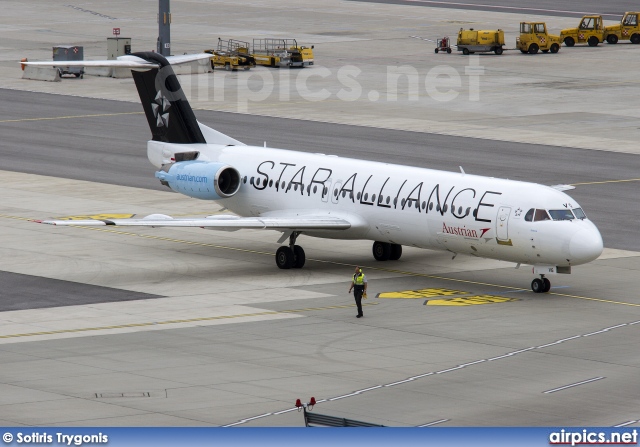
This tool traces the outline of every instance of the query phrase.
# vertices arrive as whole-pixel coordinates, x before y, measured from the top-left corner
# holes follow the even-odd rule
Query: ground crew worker
[[[356,266],[355,270],[350,287],[349,288],[349,292],[350,294],[353,288],[354,292],[354,296],[358,311],[357,318],[361,318],[363,314],[361,302],[363,294],[366,294],[367,288],[367,281],[366,277],[360,268],[361,267]]]

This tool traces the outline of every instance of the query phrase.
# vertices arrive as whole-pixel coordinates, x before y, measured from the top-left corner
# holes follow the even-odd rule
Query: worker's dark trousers
[[[362,302],[362,296],[364,292],[364,286],[360,286],[356,285],[354,287],[354,296],[356,304],[358,311],[358,315],[362,316],[363,314],[361,300]]]

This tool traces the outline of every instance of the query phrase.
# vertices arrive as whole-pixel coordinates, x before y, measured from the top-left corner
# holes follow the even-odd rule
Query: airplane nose
[[[597,259],[601,254],[603,250],[603,243],[602,238],[598,230],[594,227],[589,229],[583,229],[577,232],[570,240],[569,251],[572,258],[571,260],[574,265],[577,263],[586,263]]]

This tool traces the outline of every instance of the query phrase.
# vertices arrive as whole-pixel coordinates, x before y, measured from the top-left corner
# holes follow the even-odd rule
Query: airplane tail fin
[[[190,105],[170,64],[165,57],[157,53],[149,52],[139,52],[132,55],[159,65],[159,68],[154,68],[143,71],[132,70],[132,75],[138,91],[140,98],[152,135],[152,140],[165,142],[184,144],[207,143]]]

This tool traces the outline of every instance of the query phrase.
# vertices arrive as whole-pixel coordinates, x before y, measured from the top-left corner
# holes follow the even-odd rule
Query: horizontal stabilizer
[[[550,187],[559,191],[564,191],[571,190],[575,189],[575,186],[564,184],[560,184],[558,185],[551,185]]]
[[[45,66],[50,67],[54,66],[73,67],[103,67],[144,69],[145,68],[159,68],[160,64],[148,61],[139,57],[132,55],[123,55],[114,60],[93,60],[71,61],[53,61],[21,62],[21,64],[35,66]],[[210,59],[212,55],[207,53],[199,53],[195,54],[191,54],[165,57],[171,65],[177,65],[192,62],[199,60]]]

